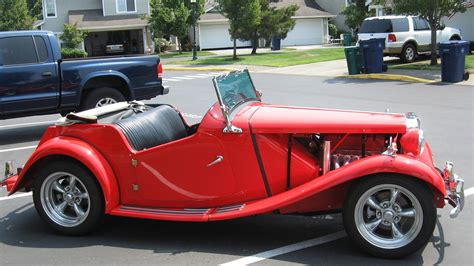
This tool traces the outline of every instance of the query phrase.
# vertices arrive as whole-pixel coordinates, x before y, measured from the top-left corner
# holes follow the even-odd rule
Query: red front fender
[[[33,178],[28,175],[28,171],[40,160],[49,156],[58,155],[69,157],[78,161],[88,168],[97,179],[103,191],[105,203],[105,212],[108,213],[119,204],[119,190],[116,178],[114,173],[108,162],[95,148],[79,139],[68,137],[57,137],[48,140],[40,145],[29,159],[22,170],[9,194],[10,195],[22,188],[27,180],[22,180],[25,178]]]
[[[311,196],[336,186],[362,177],[379,173],[396,173],[409,176],[420,179],[431,186],[444,196],[446,196],[446,191],[443,179],[433,168],[420,161],[404,155],[397,155],[396,157],[381,155],[373,156],[360,160],[316,178],[302,185],[272,197],[250,203],[237,212],[233,212],[214,214],[210,216],[209,220],[222,220],[270,212],[277,209],[290,205]]]

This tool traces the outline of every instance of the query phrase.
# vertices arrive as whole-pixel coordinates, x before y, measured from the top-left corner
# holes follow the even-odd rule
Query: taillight
[[[157,67],[157,74],[158,78],[162,78],[163,76],[163,67],[161,63],[159,63]]]
[[[389,34],[388,37],[388,42],[396,42],[397,41],[396,36],[395,34]]]

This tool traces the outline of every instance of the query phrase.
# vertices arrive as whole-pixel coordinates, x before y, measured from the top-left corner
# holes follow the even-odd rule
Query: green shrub
[[[172,43],[164,38],[156,38],[154,39],[155,47],[155,53],[161,53],[167,50],[172,44]]]
[[[88,53],[80,49],[68,48],[61,48],[61,52],[62,56],[63,59],[74,58],[86,58]]]
[[[337,25],[331,24],[328,25],[329,31],[329,35],[333,37],[334,38],[338,38],[338,30],[336,26]]]

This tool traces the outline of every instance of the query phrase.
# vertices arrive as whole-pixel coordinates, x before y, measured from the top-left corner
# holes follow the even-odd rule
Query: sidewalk
[[[236,65],[226,65],[210,66],[200,65],[196,66],[182,65],[169,65],[165,66],[165,69],[172,70],[177,69],[195,71],[228,71],[236,69],[243,69],[248,68],[251,72],[258,73],[285,74],[332,77],[357,78],[376,78],[373,76],[362,75],[348,76],[346,60],[342,59],[343,60],[337,60],[301,65],[286,67],[275,67]],[[404,81],[421,79],[418,82],[441,82],[441,75],[440,71],[426,70],[400,69],[394,69],[389,66],[388,71],[380,75],[376,75],[378,79],[386,79]],[[474,75],[471,75],[471,77],[468,81],[464,81],[456,84],[463,85],[474,86]],[[389,63],[394,58],[386,58],[385,61]]]

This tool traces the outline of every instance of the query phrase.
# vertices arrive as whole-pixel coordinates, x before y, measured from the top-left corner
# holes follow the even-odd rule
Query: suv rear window
[[[397,18],[393,19],[378,19],[364,20],[358,33],[380,33],[401,32],[405,32],[409,30],[408,19],[406,18]]]

